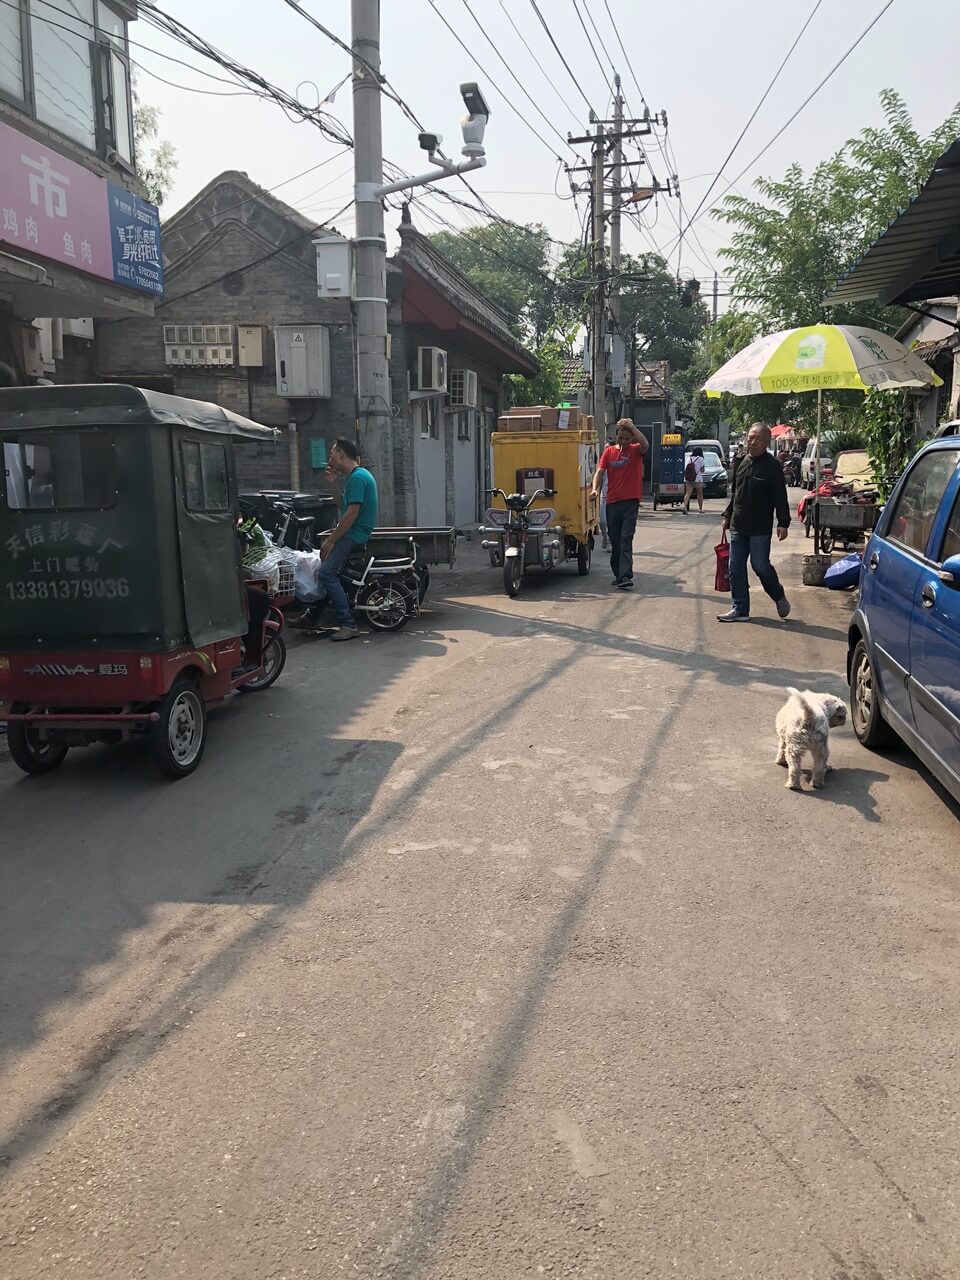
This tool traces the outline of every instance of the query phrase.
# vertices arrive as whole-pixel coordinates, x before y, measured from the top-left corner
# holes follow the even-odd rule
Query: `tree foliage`
[[[551,278],[549,256],[551,239],[545,227],[539,224],[524,225],[497,222],[487,226],[467,229],[461,232],[442,231],[430,236],[432,242],[477,288],[509,314],[515,336],[536,345],[564,327],[563,289]],[[574,303],[578,291],[570,290]]]
[[[816,416],[815,396],[724,398],[714,402],[696,394],[697,387],[738,349],[736,338],[817,323],[852,323],[892,331],[907,315],[901,308],[882,308],[874,301],[826,308],[822,299],[898,213],[919,192],[938,157],[960,132],[960,104],[925,138],[916,131],[902,97],[892,89],[880,94],[884,125],[866,128],[808,174],[793,164],[779,181],[761,177],[754,183],[757,197],[727,196],[714,215],[732,229],[731,244],[719,253],[732,265],[733,289],[731,320],[704,333],[687,374],[679,379],[688,412],[701,424],[717,420],[718,411],[735,422],[784,420],[812,430]],[[863,407],[860,393],[833,393],[823,401],[828,420],[843,420]]]
[[[167,140],[159,139],[160,110],[156,107],[143,103],[134,83],[133,90],[134,109],[133,113],[135,162],[138,176],[147,188],[149,200],[158,207],[162,205],[172,185],[173,173],[178,163],[174,146]]]
[[[899,309],[881,309],[874,301],[827,308],[822,299],[905,205],[918,193],[939,155],[960,131],[960,104],[927,138],[917,134],[903,99],[892,89],[880,94],[885,127],[867,128],[806,176],[800,165],[792,165],[780,181],[762,178],[754,183],[759,199],[728,195],[714,215],[733,229],[730,247],[719,251],[733,266],[735,301],[758,317],[761,331],[818,323],[856,323],[876,327],[895,327],[904,316]]]

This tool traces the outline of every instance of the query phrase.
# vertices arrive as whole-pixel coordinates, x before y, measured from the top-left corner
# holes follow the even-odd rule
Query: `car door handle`
[[[936,601],[936,593],[934,587],[928,583],[923,586],[921,593],[921,602],[924,608],[929,609],[933,607]]]
[[[879,556],[877,552],[873,552],[870,556],[867,565],[868,570],[871,572],[875,572],[879,565]]]

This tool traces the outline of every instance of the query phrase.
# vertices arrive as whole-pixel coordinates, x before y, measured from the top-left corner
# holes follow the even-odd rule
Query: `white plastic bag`
[[[322,562],[318,552],[299,553],[295,569],[295,594],[298,601],[307,604],[317,603],[323,596],[323,590],[319,583],[319,574]]]

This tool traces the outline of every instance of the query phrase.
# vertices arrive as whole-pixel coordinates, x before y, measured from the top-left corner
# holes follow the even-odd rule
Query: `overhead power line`
[[[816,0],[816,4],[807,16],[804,22],[738,136],[693,214],[680,232],[680,241],[681,245],[685,233],[694,222],[706,203],[728,164],[775,85],[801,39],[822,5],[822,0]]]
[[[606,11],[610,22],[618,41],[625,62],[638,92],[641,102],[645,109],[649,110],[631,61],[628,55],[610,6],[610,0],[604,0]]]
[[[554,94],[561,102],[565,109],[573,113],[568,101],[562,95],[554,82],[554,77],[548,73],[506,7],[505,0],[498,0],[499,5],[511,26],[540,72],[543,78],[542,84],[538,86],[538,90],[544,84],[549,85]]]
[[[335,45],[345,52],[355,61],[360,63],[377,80],[383,93],[397,104],[408,118],[419,130],[423,130],[423,125],[412,109],[394,88],[387,78],[362,56],[357,53],[344,41],[320,22],[314,15],[309,12],[296,0],[284,0],[287,5],[320,32]]]
[[[524,85],[487,33],[485,28],[476,15],[470,5],[469,0],[460,0],[479,30],[525,96],[549,128],[559,139],[562,145],[568,147],[572,152],[573,149],[568,141],[559,131]],[[431,0],[432,7],[436,10],[436,4]]]
[[[717,198],[704,210],[702,201],[695,217],[701,216],[715,206],[731,188],[735,187],[776,142],[816,96],[851,55],[893,4],[895,0],[886,0],[883,6],[856,39],[792,114],[784,124],[740,172],[734,179],[728,181],[726,186]]]
[[[527,128],[548,150],[555,158],[560,159],[555,149],[530,122],[477,59],[473,51],[466,44],[452,25],[438,7],[435,0],[429,0],[430,6],[456,41],[472,60],[481,72],[508,106]],[[561,138],[566,145],[566,140]]]
[[[571,69],[539,7],[537,0],[530,0],[531,5],[546,33],[553,47],[564,66],[574,85],[590,111],[597,117],[597,114],[582,88],[579,81]]]
[[[573,6],[588,43],[599,68],[600,72],[610,91],[612,96],[614,93],[614,87],[610,78],[607,74],[587,27],[583,17],[577,0],[572,0]]]
[[[590,9],[589,0],[583,0],[583,5],[584,9],[600,45],[610,65],[612,74],[616,74],[617,69],[613,60],[609,52]]]
[[[314,124],[327,136],[343,145],[352,145],[352,139],[348,130],[334,117],[317,108],[306,108],[296,97],[277,87],[260,74],[222,51],[183,23],[173,17],[148,0],[140,0],[139,9],[141,17],[151,25],[200,55],[215,62],[229,72],[237,82],[254,87],[260,96],[275,102],[288,116]]]

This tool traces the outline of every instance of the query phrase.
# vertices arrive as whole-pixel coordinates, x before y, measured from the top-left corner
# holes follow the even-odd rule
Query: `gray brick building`
[[[166,291],[153,319],[97,325],[94,376],[210,400],[281,430],[275,445],[247,446],[239,464],[244,487],[300,487],[309,491],[325,491],[322,469],[327,447],[337,435],[357,435],[352,307],[348,298],[319,299],[315,238],[335,234],[335,228],[320,228],[236,171],[219,175],[163,227]],[[535,374],[537,361],[511,334],[508,319],[405,221],[401,229],[401,250],[388,264],[396,511],[384,513],[384,523],[432,525],[475,523],[481,511],[489,464],[489,436],[499,411],[501,379],[506,372]],[[326,382],[319,396],[301,397],[279,392],[274,338],[280,326],[323,331]],[[450,376],[446,391],[430,389],[421,376],[420,360],[434,365],[438,351]],[[242,334],[259,330],[263,363],[241,366]]]

